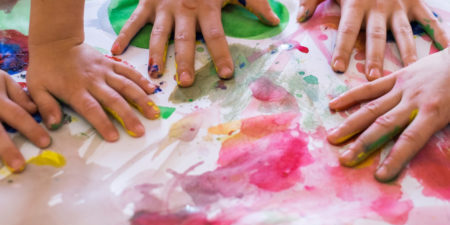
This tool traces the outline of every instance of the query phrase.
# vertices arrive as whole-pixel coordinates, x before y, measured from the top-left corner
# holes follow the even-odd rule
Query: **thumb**
[[[304,22],[308,20],[314,13],[314,12],[319,4],[325,0],[300,0],[299,6],[300,6],[297,17],[297,21],[300,22]]]

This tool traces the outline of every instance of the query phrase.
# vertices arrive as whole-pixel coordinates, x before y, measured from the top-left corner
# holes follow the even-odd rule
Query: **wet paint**
[[[52,166],[56,168],[60,168],[65,166],[66,164],[66,160],[62,154],[49,150],[44,150],[37,156],[31,158],[26,162],[33,164],[41,166]]]
[[[126,128],[125,124],[123,120],[118,114],[118,113],[111,109],[107,107],[104,107],[105,110],[118,121],[128,134],[133,137],[137,137],[136,133],[135,133],[132,131]]]
[[[28,37],[19,32],[15,30],[0,30],[0,69],[5,71],[10,74],[16,74],[21,72],[27,69],[28,65]]]
[[[156,212],[150,212],[142,211],[136,213],[130,220],[131,225],[231,225],[234,221],[229,221],[222,219],[208,220],[207,215],[201,212],[195,212],[181,211],[176,213],[168,214],[164,214]]]
[[[319,83],[318,78],[316,76],[310,75],[309,76],[303,77],[303,79],[306,83],[314,85],[318,85]]]
[[[435,32],[434,30],[429,23],[431,21],[425,20],[425,24],[422,24],[422,26],[425,31],[431,38],[432,39],[435,46],[438,50],[442,50],[445,48],[436,40],[435,36]]]
[[[349,134],[344,136],[337,139],[336,144],[340,144],[343,143],[351,138],[356,135],[360,133],[362,131],[357,131],[353,132]]]
[[[170,118],[171,115],[175,112],[176,108],[170,107],[158,106],[160,111],[161,118],[166,119]]]

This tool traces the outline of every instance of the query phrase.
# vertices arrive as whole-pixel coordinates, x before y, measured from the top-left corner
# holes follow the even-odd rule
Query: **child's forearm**
[[[82,43],[84,40],[83,18],[84,10],[84,0],[32,0],[31,3],[30,24],[29,31],[29,40],[30,48],[36,45],[40,45],[48,43],[62,42],[75,43]]]

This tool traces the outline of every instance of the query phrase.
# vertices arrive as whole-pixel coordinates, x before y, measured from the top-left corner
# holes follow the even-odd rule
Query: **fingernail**
[[[388,172],[387,167],[383,165],[382,167],[381,165],[381,167],[377,169],[376,174],[376,178],[381,180],[385,180],[385,178],[386,178],[388,174],[387,174]]]
[[[118,140],[119,136],[119,134],[117,132],[113,131],[109,133],[108,134],[108,139],[112,141],[114,141]]]
[[[220,71],[219,75],[220,75],[221,78],[227,79],[233,76],[233,74],[232,70],[228,67],[223,67]]]
[[[43,148],[49,147],[51,144],[52,140],[51,138],[47,136],[44,136],[40,138],[39,141],[39,146]]]
[[[10,171],[14,173],[21,172],[24,170],[25,166],[25,162],[21,160],[16,159],[14,160],[7,166]]]
[[[118,42],[115,42],[112,47],[111,49],[111,53],[115,55],[115,54],[119,54],[120,48],[120,46]]]
[[[337,98],[332,99],[329,103],[329,106],[331,109],[335,109],[337,107],[338,103],[338,102]]]
[[[381,75],[380,70],[376,68],[373,68],[370,70],[369,77],[372,81],[373,80],[378,79]]]
[[[192,80],[191,76],[186,72],[182,72],[180,76],[179,77],[179,83],[184,86],[189,86],[193,83]]]
[[[302,22],[306,21],[305,9],[302,5],[299,9],[299,14],[298,12],[299,17],[297,18],[298,22]]]
[[[160,111],[159,107],[152,102],[148,102],[147,104],[152,108],[152,112],[153,114],[151,118],[152,119],[156,119],[160,118]]]
[[[150,76],[154,78],[158,77],[159,73],[159,66],[156,64],[151,65],[149,64],[148,68],[148,72]]]
[[[335,71],[341,73],[345,72],[345,65],[343,61],[338,59],[336,60],[335,61],[333,66]]]
[[[51,130],[56,130],[62,126],[62,121],[57,121],[55,117],[54,116],[50,116],[47,121],[48,121],[50,131]]]
[[[145,133],[145,129],[143,125],[141,124],[137,124],[139,125],[136,125],[134,129],[135,131],[135,133],[140,134],[141,134]]]

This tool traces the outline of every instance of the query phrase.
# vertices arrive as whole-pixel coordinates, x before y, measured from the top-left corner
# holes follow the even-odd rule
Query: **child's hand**
[[[30,113],[35,113],[37,109],[35,105],[17,83],[5,72],[0,70],[0,156],[4,163],[14,172],[21,172],[25,167],[25,161],[18,148],[14,144],[6,132],[1,122],[4,122],[16,129],[25,136],[38,147],[44,148],[50,145],[51,141],[50,137],[43,127],[40,126],[30,115]]]
[[[364,131],[340,158],[341,163],[348,166],[353,166],[359,163],[373,152],[398,135],[400,136],[388,156],[376,171],[375,177],[381,181],[387,181],[393,179],[409,161],[427,142],[433,134],[446,126],[450,121],[450,70],[450,48],[427,57],[389,76],[380,79],[372,83],[365,84],[346,93],[330,102],[330,108],[336,110],[342,110],[362,101],[375,99],[350,116],[346,121],[328,135],[329,142],[335,144],[341,143],[355,134]]]
[[[177,73],[176,77],[179,85],[184,87],[192,85],[194,81],[194,71],[196,28],[201,30],[220,77],[225,79],[232,78],[234,71],[233,62],[228,47],[221,21],[221,9],[225,4],[230,3],[242,4],[260,18],[260,20],[270,25],[277,25],[280,20],[271,9],[267,0],[233,0],[229,1],[221,0],[141,0],[128,21],[123,27],[111,50],[112,54],[121,54],[126,48],[130,41],[143,26],[148,23],[153,23],[153,28],[150,41],[149,71],[149,75],[155,78],[163,74],[168,41],[173,27],[175,31],[175,58],[177,65]]]
[[[347,68],[354,45],[361,27],[365,25],[366,29],[366,65],[365,72],[368,80],[374,80],[381,77],[383,73],[384,52],[386,43],[386,30],[390,28],[392,30],[399,48],[404,65],[408,65],[416,61],[417,59],[414,37],[409,21],[415,20],[423,24],[427,32],[436,43],[436,45],[446,49],[449,38],[433,13],[427,6],[423,0],[341,0],[337,2],[341,5],[341,17],[338,32],[336,45],[331,64],[334,70],[338,72],[345,72]],[[322,0],[300,0],[300,4],[299,21],[303,21],[312,15],[316,7]]]
[[[114,141],[118,139],[118,132],[109,119],[103,108],[111,112],[132,136],[143,136],[144,128],[132,110],[127,101],[138,106],[146,118],[155,119],[159,117],[159,110],[146,94],[153,93],[155,87],[138,72],[126,65],[109,59],[87,45],[80,43],[75,43],[69,39],[50,43],[35,45],[30,45],[30,64],[27,77],[29,91],[49,129],[59,128],[62,118],[61,110],[56,98],[66,103],[88,120],[107,141]]]

